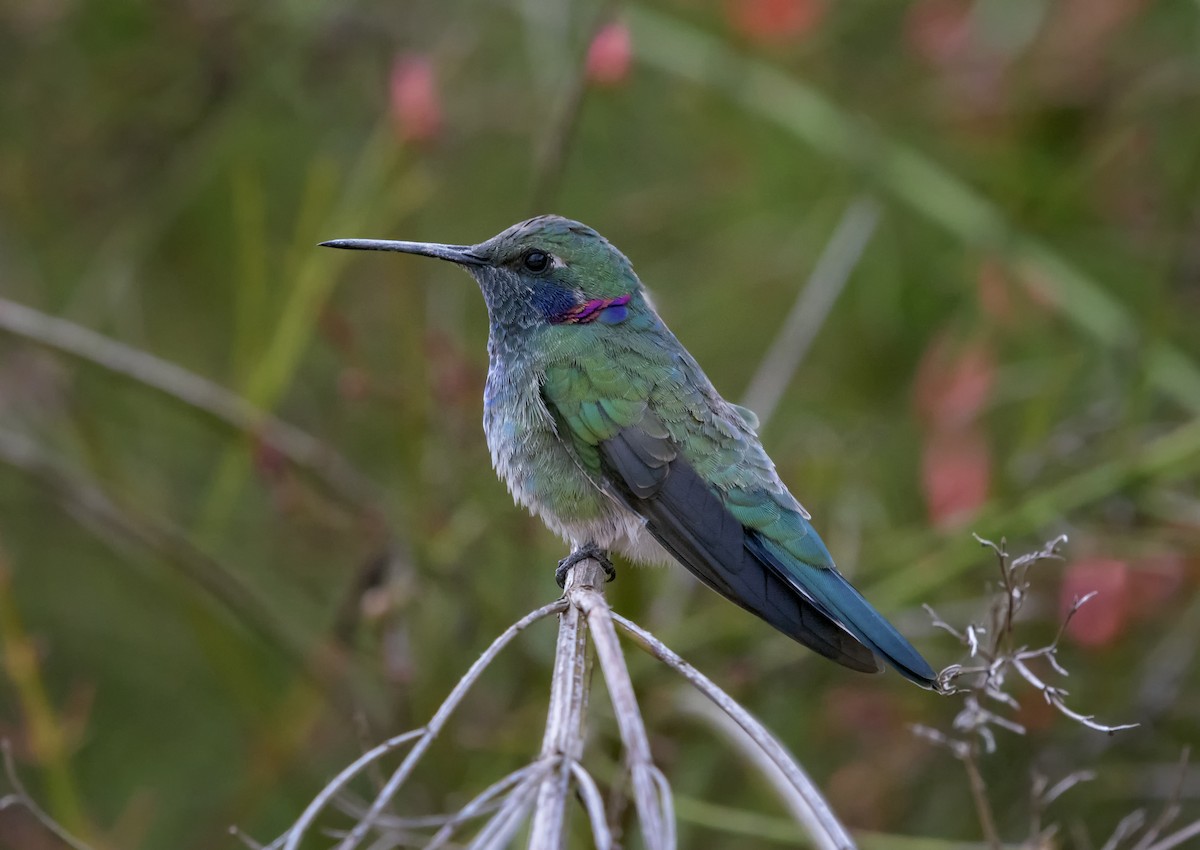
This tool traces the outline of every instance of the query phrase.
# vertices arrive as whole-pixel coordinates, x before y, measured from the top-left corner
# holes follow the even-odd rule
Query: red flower
[[[995,362],[990,346],[981,341],[972,341],[956,346],[944,332],[937,337],[924,354],[919,365],[914,388],[915,402],[918,412],[930,428],[940,430],[963,427],[976,419],[991,394],[995,376]]]
[[[442,124],[441,102],[437,90],[434,68],[429,59],[422,56],[401,56],[394,61],[389,80],[391,109],[400,139],[409,142],[425,142],[433,140],[439,135]]]
[[[934,431],[927,437],[922,456],[922,485],[931,522],[936,527],[944,529],[960,526],[971,518],[986,501],[990,484],[991,468],[990,449],[982,434],[974,428],[964,430]]]
[[[961,59],[970,53],[972,46],[971,17],[972,4],[967,0],[921,0],[909,7],[905,22],[905,37],[915,52],[928,62],[937,65],[949,64]]]
[[[751,40],[768,43],[778,43],[801,38],[816,28],[824,16],[826,9],[825,0],[728,0],[726,7],[727,14],[735,29]]]
[[[587,80],[595,84],[612,86],[622,83],[628,75],[632,60],[632,44],[631,35],[628,26],[621,22],[613,22],[602,27],[595,35],[588,49],[585,68]]]

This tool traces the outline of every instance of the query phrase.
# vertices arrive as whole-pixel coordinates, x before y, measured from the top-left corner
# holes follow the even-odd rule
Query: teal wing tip
[[[868,603],[862,596],[836,569],[828,568],[810,575],[815,579],[809,585],[852,634],[885,662],[910,681],[925,689],[936,689],[937,674],[929,663],[895,627]]]
[[[884,661],[906,679],[923,688],[936,689],[937,673],[918,651],[885,619],[871,608],[868,617],[854,617],[849,624],[851,633],[866,645]]]
[[[805,539],[819,550],[813,550],[811,562],[788,553],[772,540],[753,534],[747,539],[754,551],[770,567],[875,656],[877,673],[884,662],[919,687],[937,690],[937,673],[913,646],[861,594],[832,564],[832,560],[812,528]],[[849,663],[844,659],[834,659],[850,667],[871,673],[865,666]]]
[[[884,655],[884,660],[906,679],[923,688],[931,690],[937,690],[937,674],[925,659],[910,645],[905,642],[904,652],[899,656],[889,653]]]

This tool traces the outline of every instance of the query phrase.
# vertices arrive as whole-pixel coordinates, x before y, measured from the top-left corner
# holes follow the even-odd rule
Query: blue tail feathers
[[[922,687],[934,688],[937,674],[914,647],[833,567],[817,567],[801,563],[793,565],[794,560],[770,541],[750,532],[747,542],[775,573],[906,678]]]

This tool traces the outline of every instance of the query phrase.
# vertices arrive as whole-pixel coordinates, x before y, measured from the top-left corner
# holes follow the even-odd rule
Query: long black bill
[[[395,251],[432,257],[462,265],[479,266],[486,264],[486,260],[478,255],[473,253],[470,246],[465,246],[391,240],[361,239],[337,239],[318,243],[322,247],[362,250]]]

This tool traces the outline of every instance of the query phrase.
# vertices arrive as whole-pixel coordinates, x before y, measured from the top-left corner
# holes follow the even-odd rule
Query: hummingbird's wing
[[[925,661],[842,577],[800,506],[781,484],[744,415],[720,398],[691,358],[684,355],[665,365],[649,362],[634,370],[591,357],[547,368],[542,396],[583,466],[600,479],[611,493],[646,520],[647,528],[666,550],[711,588],[817,652],[851,668],[872,673],[879,669],[878,654],[919,685],[929,686],[934,674]]]
[[[815,651],[850,668],[865,672],[876,672],[881,668],[873,653],[814,602],[799,593],[774,570],[768,569],[748,545],[745,527],[666,438],[657,434],[644,422],[625,428],[598,446],[611,488],[629,508],[647,520],[647,528],[663,547],[709,587]]]

